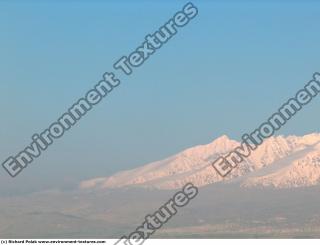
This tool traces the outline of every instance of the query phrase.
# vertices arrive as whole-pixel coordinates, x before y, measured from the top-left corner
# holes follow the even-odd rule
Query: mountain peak
[[[230,141],[231,140],[227,135],[223,135],[219,137],[214,140],[213,142],[221,142]]]

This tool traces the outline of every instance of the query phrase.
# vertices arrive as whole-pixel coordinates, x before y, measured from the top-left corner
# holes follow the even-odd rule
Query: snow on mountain
[[[286,166],[276,171],[260,176],[247,178],[242,184],[242,186],[247,187],[270,187],[279,188],[304,187],[316,185],[320,183],[320,143],[310,147],[310,149],[305,151],[305,153],[289,162]]]
[[[229,174],[226,178],[223,178],[212,168],[211,163],[220,156],[228,153],[241,144],[223,135],[209,144],[196,146],[185,150],[175,155],[163,160],[154,162],[138,168],[131,170],[120,172],[110,177],[105,177],[88,180],[80,183],[80,189],[92,189],[96,190],[108,188],[135,187],[141,187],[163,189],[175,189],[180,188],[186,183],[191,182],[198,186],[204,186],[218,182],[226,183],[238,181],[244,187],[264,187],[285,188],[316,185],[320,182],[320,139],[320,134],[314,133],[302,137],[292,136],[285,137],[283,136],[271,137],[255,150],[251,155]]]

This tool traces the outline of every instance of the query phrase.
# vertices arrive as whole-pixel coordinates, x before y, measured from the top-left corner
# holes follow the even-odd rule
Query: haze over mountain
[[[0,238],[118,238],[133,231],[143,221],[145,216],[153,213],[175,194],[184,183],[191,181],[199,187],[199,195],[155,234],[153,238],[233,238],[249,238],[264,237],[277,238],[308,237],[319,238],[320,230],[320,183],[320,134],[314,133],[303,137],[293,136],[279,136],[268,139],[244,162],[225,179],[219,176],[211,166],[211,162],[219,156],[228,153],[240,144],[224,135],[209,144],[193,147],[166,159],[145,165],[139,168],[118,173],[112,176],[99,178],[82,182],[78,189],[66,190],[51,190],[25,195],[0,198]]]
[[[246,159],[225,178],[222,178],[210,164],[220,156],[229,153],[241,143],[231,139],[224,135],[218,138],[209,144],[196,146],[185,150],[164,160],[157,161],[135,169],[121,172],[109,177],[104,177],[83,181],[80,185],[80,189],[102,190],[110,188],[133,187],[138,187],[162,189],[177,189],[182,187],[186,183],[191,182],[200,187],[219,182],[226,183],[237,182],[243,187],[262,187],[285,188],[313,186],[320,183],[320,134],[314,133],[302,137],[296,136],[277,136],[269,138],[261,145]]]

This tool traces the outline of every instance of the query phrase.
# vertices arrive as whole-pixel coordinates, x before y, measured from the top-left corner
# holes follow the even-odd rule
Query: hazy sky
[[[16,193],[72,185],[83,179],[110,175],[120,170],[128,169],[169,156],[191,146],[208,143],[224,133],[238,140],[242,134],[253,130],[266,119],[310,80],[313,72],[320,71],[319,60],[319,16],[320,4],[312,1],[242,1],[195,1],[200,14],[192,21],[130,76],[120,76],[122,83],[116,90],[93,110],[88,113],[75,127],[58,140],[15,179],[8,177],[4,170],[0,170],[0,194]],[[181,9],[186,1],[89,1],[0,1],[0,105],[2,116],[0,123],[0,152],[1,162],[22,150],[31,142],[31,136],[44,130],[99,81],[103,72],[115,70],[111,66],[119,58],[132,52],[143,42],[146,35],[155,31]],[[307,106],[278,133],[284,134],[304,134],[319,130],[319,98]]]

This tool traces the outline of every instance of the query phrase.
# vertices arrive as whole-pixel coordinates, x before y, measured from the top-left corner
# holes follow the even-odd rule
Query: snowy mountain
[[[294,136],[278,136],[269,138],[260,146],[243,162],[229,174],[226,178],[223,178],[212,168],[211,163],[220,156],[228,153],[241,144],[240,143],[225,136],[220,137],[209,144],[192,147],[166,159],[148,164],[144,166],[131,170],[120,172],[112,176],[99,178],[83,181],[80,185],[80,189],[86,189],[99,190],[109,188],[136,187],[140,187],[162,189],[175,189],[180,188],[186,183],[191,182],[198,186],[204,186],[220,182],[224,184],[238,182],[241,187],[262,187],[285,188],[308,186],[316,185],[320,183],[320,134],[314,133],[302,137]]]

